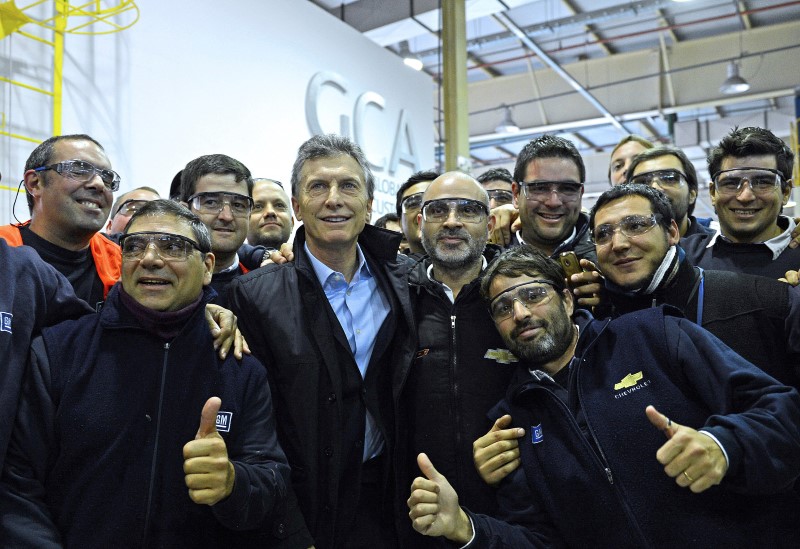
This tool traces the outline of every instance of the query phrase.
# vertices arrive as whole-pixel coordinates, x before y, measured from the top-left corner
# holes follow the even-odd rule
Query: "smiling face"
[[[235,217],[230,207],[227,203],[218,213],[203,213],[197,210],[192,205],[192,210],[203,222],[208,228],[211,235],[212,249],[217,259],[217,270],[225,269],[233,263],[238,249],[243,244],[248,232],[249,217]],[[219,192],[232,193],[244,196],[249,196],[247,183],[244,179],[237,182],[234,174],[206,174],[199,178],[195,186],[195,194]]]
[[[281,244],[288,241],[292,231],[293,223],[289,198],[280,186],[272,181],[264,179],[255,181],[253,189],[253,196],[254,204],[250,217],[249,231],[247,237],[248,242],[253,245],[261,245],[271,248],[279,248]]]
[[[319,258],[324,249],[333,253],[354,252],[357,240],[369,218],[372,202],[369,197],[362,169],[356,160],[348,155],[317,158],[305,162],[300,173],[297,197],[291,197],[296,218],[304,223],[307,243],[312,253]]]
[[[472,223],[461,221],[452,209],[444,221],[425,220],[420,213],[419,220],[423,247],[432,260],[435,270],[458,271],[474,267],[480,260],[495,219],[491,216],[483,216],[480,221]],[[473,200],[487,205],[486,195],[479,184],[471,177],[459,172],[451,172],[442,175],[430,184],[424,196],[424,202],[449,198]]]
[[[521,181],[513,184],[515,201],[519,209],[523,238],[526,243],[533,245],[545,252],[550,253],[572,233],[581,209],[582,187],[579,196],[575,201],[564,201],[559,193],[552,192],[544,200],[526,199],[520,187]],[[554,181],[580,183],[580,172],[575,162],[568,158],[553,157],[549,158],[534,158],[526,167],[525,182],[540,181]]]
[[[573,310],[572,294],[568,291],[561,292],[549,285],[542,285],[550,295],[543,303],[528,307],[517,301],[512,302],[513,312],[509,317],[495,323],[496,327],[508,348],[521,360],[536,365],[552,375],[564,365],[564,358],[576,336],[571,317]],[[541,277],[524,275],[512,278],[499,275],[493,279],[489,289],[490,300],[500,297],[502,292],[509,290],[509,294],[515,291],[511,288]]]
[[[34,208],[30,227],[36,234],[61,247],[75,250],[85,248],[94,234],[101,230],[108,217],[112,203],[112,193],[103,183],[96,173],[89,182],[83,183],[70,178],[68,174],[62,175],[53,170],[37,172],[29,169],[25,174],[25,184],[28,191],[34,198]],[[112,169],[110,162],[101,148],[91,141],[67,139],[54,143],[53,153],[47,165],[75,159],[89,162],[98,168]]]
[[[668,231],[659,224],[643,234],[631,237],[625,236],[618,227],[609,243],[596,246],[598,265],[603,274],[615,284],[627,290],[637,290],[649,283],[655,272],[662,262],[670,246],[677,244],[680,237],[674,220]],[[628,216],[650,216],[653,212],[650,202],[645,197],[632,195],[609,202],[598,209],[595,215],[595,228],[605,224],[615,225]]]
[[[783,205],[788,202],[792,187],[788,185],[784,191],[781,186],[777,186],[767,194],[755,195],[749,185],[745,185],[736,196],[722,196],[717,193],[713,181],[710,186],[711,199],[718,217],[722,234],[734,242],[741,243],[762,242],[778,235],[782,232],[776,221]],[[726,157],[721,161],[720,170],[726,170],[746,167],[776,169],[778,164],[774,155],[755,155],[743,157]]]
[[[122,263],[121,281],[124,291],[142,305],[157,311],[174,311],[179,310],[194,302],[198,298],[203,286],[210,283],[214,267],[214,256],[210,253],[204,255],[195,248],[186,260],[165,260],[157,254],[154,246],[149,246],[141,259],[124,259]],[[190,225],[184,220],[168,215],[151,216],[143,214],[133,221],[127,232],[128,234],[147,231],[181,235],[195,241],[196,239]]]

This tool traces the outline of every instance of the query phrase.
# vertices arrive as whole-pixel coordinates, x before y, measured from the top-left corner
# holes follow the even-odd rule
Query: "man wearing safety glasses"
[[[71,282],[77,296],[97,310],[111,287],[119,279],[121,263],[118,246],[99,232],[107,220],[112,202],[112,193],[120,188],[120,176],[114,172],[102,146],[88,135],[53,136],[37,146],[26,161],[23,183],[31,216],[30,222],[0,227],[0,236],[13,246],[26,245],[33,247],[45,261],[51,264]]]
[[[683,245],[693,263],[703,268],[741,272],[776,278],[784,277],[786,271],[795,270],[800,266],[800,248],[790,248],[791,234],[796,225],[794,220],[780,214],[791,196],[792,182],[793,152],[782,140],[766,129],[749,127],[733,130],[708,152],[708,165],[712,180],[710,187],[711,199],[720,222],[720,233],[713,236],[694,236],[686,239]]]
[[[677,148],[664,146],[646,150],[635,156],[630,162],[628,183],[641,184],[657,188],[665,194],[671,203],[681,237],[689,236],[695,234],[706,234],[713,235],[715,231],[698,222],[692,214],[694,210],[698,192],[698,182],[695,168],[683,151]]]
[[[289,467],[277,439],[269,385],[264,367],[254,358],[218,358],[203,310],[214,292],[208,288],[214,263],[208,231],[196,216],[174,201],[156,200],[142,207],[133,217],[122,238],[122,279],[111,291],[102,312],[48,328],[32,342],[29,365],[0,486],[0,537],[5,547],[108,547],[130,544],[145,547],[218,547],[221,539],[231,547],[263,547],[263,539],[275,526],[270,519],[281,511],[289,480]]]
[[[252,194],[253,180],[249,169],[239,161],[223,154],[203,155],[189,162],[182,171],[181,190],[181,201],[202,220],[211,233],[212,249],[216,259],[211,285],[219,295],[214,299],[215,304],[228,308],[228,287],[232,280],[249,271],[241,262],[237,252],[244,242],[248,233],[250,215],[253,205]]]
[[[150,201],[160,198],[158,191],[149,187],[143,186],[132,190],[119,196],[114,202],[108,222],[106,226],[105,234],[117,243],[125,227],[134,213],[145,204]]]
[[[413,481],[408,502],[413,528],[428,536],[443,536],[465,547],[688,547],[797,547],[800,539],[797,517],[800,501],[790,487],[800,472],[800,395],[751,365],[699,326],[662,308],[647,309],[609,321],[595,321],[587,311],[575,309],[572,293],[564,286],[564,273],[558,264],[526,245],[505,251],[484,273],[481,288],[494,322],[505,342],[520,360],[505,399],[489,414],[512,418],[514,431],[519,431],[518,466],[497,489],[499,510],[490,517],[461,507],[458,494],[425,453],[417,457],[422,475]]]
[[[414,259],[421,259],[425,254],[421,241],[420,230],[417,219],[420,212],[424,192],[433,180],[439,177],[439,173],[432,171],[421,171],[413,174],[397,191],[396,204],[396,212],[400,221],[402,232],[408,244],[408,249],[401,251]]]

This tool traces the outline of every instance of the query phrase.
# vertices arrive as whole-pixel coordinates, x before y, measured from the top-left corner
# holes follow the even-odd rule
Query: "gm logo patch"
[[[541,424],[531,427],[531,435],[533,444],[537,444],[543,441],[543,433]]]
[[[13,333],[11,328],[12,324],[12,320],[13,314],[5,312],[0,312],[0,331],[4,332]]]
[[[216,420],[216,430],[219,432],[229,432],[231,427],[232,416],[232,412],[223,412],[221,411],[217,413]]]

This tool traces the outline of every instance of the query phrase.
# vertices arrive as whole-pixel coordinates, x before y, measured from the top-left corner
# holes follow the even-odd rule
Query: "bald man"
[[[405,498],[416,471],[416,455],[420,452],[438,456],[437,464],[453,482],[462,498],[489,515],[495,510],[493,490],[480,479],[471,460],[472,442],[492,426],[485,415],[503,396],[513,370],[513,356],[506,349],[479,295],[479,276],[501,249],[486,242],[495,218],[490,214],[488,193],[474,178],[460,172],[448,172],[436,178],[424,192],[421,212],[418,216],[422,244],[427,255],[409,275],[411,303],[418,329],[416,356],[407,374],[399,396],[398,425],[398,497]],[[407,520],[402,547],[426,547],[434,542],[412,531]]]

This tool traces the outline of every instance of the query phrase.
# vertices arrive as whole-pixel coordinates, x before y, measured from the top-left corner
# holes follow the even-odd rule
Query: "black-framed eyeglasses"
[[[649,186],[656,184],[663,188],[672,188],[680,186],[686,179],[686,175],[677,170],[671,169],[667,169],[641,173],[630,177],[629,183],[634,184],[643,184]]]
[[[772,192],[776,186],[781,185],[785,179],[783,175],[780,171],[774,169],[753,167],[743,167],[718,171],[713,175],[712,180],[716,190],[720,195],[729,196],[737,196],[741,193],[744,183],[748,183],[753,193],[757,195],[766,195]]]
[[[208,214],[218,214],[228,205],[234,217],[248,217],[253,207],[253,201],[251,197],[235,193],[221,192],[203,192],[190,196],[187,202],[194,209],[201,213]]]
[[[424,192],[420,192],[409,195],[405,197],[401,201],[401,209],[402,213],[406,213],[413,210],[419,210],[422,204]]]
[[[498,323],[512,316],[515,302],[519,302],[523,307],[529,311],[536,306],[542,305],[550,301],[558,287],[554,282],[542,279],[534,279],[511,286],[493,298],[489,306],[490,314],[494,322]],[[555,290],[553,292],[549,291],[550,286]]]
[[[653,229],[662,217],[660,214],[652,214],[648,216],[640,215],[630,215],[613,224],[603,224],[596,226],[592,232],[592,241],[597,246],[604,246],[610,244],[616,231],[620,230],[625,237],[631,238],[642,235]]]
[[[195,241],[185,236],[168,233],[146,231],[142,232],[123,234],[120,240],[123,260],[139,260],[143,258],[148,248],[153,245],[158,256],[165,261],[186,261],[194,249],[205,253]]]
[[[148,200],[136,199],[131,199],[123,202],[111,216],[112,218],[119,214],[126,215],[132,215],[142,207],[149,202]]]
[[[73,159],[42,167],[34,168],[34,171],[41,172],[50,170],[55,171],[60,175],[82,183],[88,183],[96,174],[100,177],[104,184],[110,191],[115,192],[119,189],[121,181],[119,174],[112,170],[99,168],[92,164],[83,160]]]
[[[457,220],[467,223],[478,223],[485,219],[489,212],[488,207],[484,204],[478,201],[470,199],[448,198],[446,199],[438,199],[426,201],[422,205],[422,216],[424,221],[429,222],[443,222],[447,220],[454,210],[455,214]]]
[[[561,201],[567,202],[571,202],[580,198],[583,184],[572,181],[538,181],[520,182],[523,191],[523,195],[529,200],[542,201],[547,200],[555,192],[559,197]]]
[[[511,204],[513,201],[513,194],[511,191],[500,189],[493,189],[491,190],[487,190],[490,200],[494,200],[496,205],[500,205]]]

